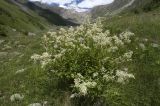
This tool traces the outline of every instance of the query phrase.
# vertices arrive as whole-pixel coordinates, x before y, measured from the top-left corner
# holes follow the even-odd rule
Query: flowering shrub
[[[97,20],[97,22],[92,24],[90,23],[76,27],[75,28],[71,27],[69,29],[65,29],[61,28],[58,32],[49,32],[43,36],[43,45],[46,51],[42,55],[34,54],[31,58],[36,61],[40,61],[42,68],[50,71],[54,73],[54,75],[60,78],[66,78],[72,80],[70,84],[73,89],[74,94],[70,96],[73,97],[80,95],[85,95],[90,94],[97,95],[101,95],[105,86],[106,88],[109,83],[119,83],[124,84],[130,78],[134,78],[134,75],[128,72],[129,68],[129,64],[131,64],[132,60],[132,56],[135,52],[129,49],[128,49],[132,41],[132,37],[134,37],[134,34],[128,31],[122,33],[118,35],[111,34],[109,30],[104,30],[101,22]]]

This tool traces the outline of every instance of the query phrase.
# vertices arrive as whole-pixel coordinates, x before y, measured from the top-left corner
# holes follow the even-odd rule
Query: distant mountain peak
[[[115,0],[28,0],[30,1],[34,1],[32,2],[36,1],[40,1],[39,2],[47,4],[53,6],[61,7],[67,9],[72,9],[78,12],[84,12],[88,11],[92,8],[96,6],[109,4],[113,2]]]

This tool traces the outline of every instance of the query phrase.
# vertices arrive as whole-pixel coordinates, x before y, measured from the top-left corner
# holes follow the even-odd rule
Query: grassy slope
[[[125,5],[123,4],[126,4],[130,2],[132,0],[117,0],[107,6],[106,5],[102,6],[100,6],[93,8],[92,12],[91,10],[92,16],[94,18],[95,18],[99,16],[105,17],[109,15],[108,12],[111,13],[119,9]],[[137,12],[144,12],[144,11],[146,12],[156,9],[158,6],[159,8],[160,2],[159,0],[135,0],[133,4],[126,9],[126,11],[130,10],[129,13],[130,11]]]
[[[43,51],[40,46],[41,42],[40,41],[40,36],[30,37],[18,35],[14,37],[0,38],[6,41],[0,45],[0,52],[5,52],[10,53],[6,56],[0,56],[0,92],[2,92],[0,95],[0,104],[3,106],[25,106],[33,102],[41,102],[46,100],[52,103],[53,106],[67,106],[68,100],[67,93],[60,92],[57,88],[54,80],[48,80],[48,75],[43,71],[38,66],[33,64],[30,60],[30,56],[34,53],[38,53]],[[160,51],[159,49],[155,50],[150,49],[145,53],[148,53],[148,57],[143,57],[143,59],[135,62],[134,72],[136,76],[136,80],[132,82],[127,86],[122,88],[121,91],[124,94],[119,98],[118,96],[111,98],[113,99],[109,106],[160,106],[160,88],[159,88],[160,68],[159,64],[151,63],[155,60],[160,59],[159,53]],[[149,42],[153,42],[158,43],[160,42],[160,14],[159,16],[160,9],[146,13],[140,14],[134,15],[136,14],[124,14],[120,16],[119,15],[112,18],[106,20],[104,24],[105,24],[106,29],[110,29],[113,33],[117,32],[118,33],[125,30],[130,30],[136,34],[136,36],[143,38],[148,38]],[[20,102],[11,103],[9,99],[10,95],[15,93],[21,93],[25,95],[25,99]],[[17,74],[14,73],[18,70],[22,69],[26,68],[25,72]],[[4,45],[8,45],[12,47],[11,49],[7,49],[3,50]],[[13,52],[18,52],[22,54],[17,55]],[[120,100],[123,99],[123,101]]]
[[[146,13],[138,14],[131,14],[133,13],[118,15],[108,19],[105,21],[106,27],[111,29],[114,32],[119,32],[125,30],[125,29],[133,31],[137,35],[143,37],[145,36],[146,37],[150,39],[156,40],[160,40],[159,36],[160,32],[159,27],[160,29],[159,25],[160,27],[159,21],[160,23],[160,18],[159,9],[157,9],[157,10]]]
[[[23,33],[30,32],[38,32],[43,30],[48,29],[48,27],[52,26],[52,28],[56,26],[55,25],[61,26],[74,25],[72,26],[76,25],[76,24],[67,20],[63,18],[59,15],[49,10],[45,9],[42,8],[35,5],[34,3],[28,2],[26,0],[22,1],[17,1],[17,5],[15,1],[15,5],[11,0],[1,0],[0,3],[0,34],[3,35],[11,35],[10,32],[10,30],[15,29],[20,32],[25,32]]]
[[[28,14],[22,11],[18,6],[14,5],[11,3],[4,0],[1,0],[0,3],[0,25],[1,31],[4,30],[8,31],[9,29],[13,28],[18,30],[19,31],[25,31],[36,32],[40,30],[42,30],[46,28],[47,28],[48,24],[44,19],[40,17],[32,11],[28,10],[28,12],[31,14]]]
[[[50,23],[61,26],[74,26],[78,24],[75,24],[75,23],[63,18],[57,13],[56,13],[49,9],[43,8],[43,6],[39,5],[35,4],[37,3],[28,2],[24,4],[26,5],[26,6],[35,12],[40,16],[43,17]]]
[[[68,98],[65,93],[57,88],[56,79],[49,79],[49,75],[45,74],[47,73],[41,69],[39,65],[33,64],[33,61],[30,60],[31,55],[35,53],[41,53],[43,50],[41,46],[41,35],[33,36],[27,36],[17,35],[16,33],[16,36],[2,37],[0,39],[2,39],[6,41],[1,44],[0,45],[0,95],[0,106],[26,106],[30,104],[30,103],[48,101],[53,104],[51,105],[54,106],[63,106],[66,104],[68,104],[66,100]],[[15,93],[25,94],[25,99],[22,101],[18,102],[11,102],[10,100],[10,96]],[[21,73],[16,74],[17,70],[25,69],[25,71]],[[10,46],[12,48],[6,48],[6,45]],[[2,53],[7,53],[5,54]]]
[[[141,10],[148,11],[153,10],[158,7],[159,7],[160,3],[160,1],[158,0],[136,0],[132,6],[131,7],[131,8],[138,9],[143,9]]]
[[[114,11],[120,8],[131,1],[132,0],[115,0],[111,5],[110,3],[107,7],[106,5],[102,6],[98,6],[92,9],[91,13],[93,18],[98,18],[96,17],[102,16],[102,17],[106,15],[106,13],[108,13],[109,11],[109,13]]]
[[[127,86],[122,88],[122,92],[125,94],[120,98],[124,100],[123,102],[119,102],[117,96],[117,101],[114,101],[115,103],[118,102],[118,105],[113,103],[114,105],[112,106],[159,106],[160,104],[160,84],[159,80],[160,76],[160,63],[159,65],[160,58],[159,51],[160,53],[160,48],[155,50],[154,50],[150,48],[143,53],[148,55],[146,56],[148,57],[139,57],[142,58],[137,61],[135,61],[135,65],[133,69],[136,76],[135,75],[136,78],[134,82],[132,82]],[[146,39],[150,40],[148,42],[159,44],[160,40],[160,14],[160,8],[157,8],[156,10],[148,12],[149,13],[144,13],[136,15],[137,14],[124,14],[120,16],[118,15],[112,18],[106,20],[104,24],[105,24],[106,29],[110,29],[112,32],[116,32],[118,33],[125,30],[129,30],[135,33],[136,36],[142,39],[148,38]],[[154,61],[158,61],[155,64]],[[140,41],[144,42],[143,40]]]

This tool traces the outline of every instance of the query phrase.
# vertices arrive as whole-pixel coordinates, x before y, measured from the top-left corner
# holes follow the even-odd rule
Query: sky
[[[87,11],[92,8],[96,6],[109,4],[113,2],[115,0],[29,0],[32,1],[41,1],[42,3],[46,3],[52,5],[56,4],[57,6],[67,9],[73,9],[78,12],[83,12]]]

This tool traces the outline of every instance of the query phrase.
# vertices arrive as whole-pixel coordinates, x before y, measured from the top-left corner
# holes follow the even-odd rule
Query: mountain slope
[[[77,25],[63,18],[59,15],[55,13],[48,10],[43,9],[29,2],[28,4],[27,0],[19,1],[21,0],[0,0],[0,34],[4,36],[5,36],[8,34],[9,30],[15,29],[20,32],[39,32],[39,31],[47,29],[49,26],[56,25]]]
[[[43,17],[49,22],[56,25],[65,25],[63,26],[69,25],[73,25],[71,26],[75,25],[76,25],[76,24],[68,20],[63,18],[58,14],[48,9],[45,9],[38,6],[31,2],[27,2],[25,5],[38,14],[42,17]]]
[[[104,15],[109,14],[113,12],[118,10],[125,5],[131,2],[131,0],[116,0],[112,3],[107,5],[102,6],[98,6],[92,9],[91,13],[93,18],[96,18],[100,16],[106,16]]]
[[[42,18],[32,12],[29,12],[33,15],[30,15],[24,12],[17,6],[13,4],[12,3],[11,1],[7,0],[8,1],[4,0],[1,0],[0,3],[0,29],[1,31],[5,29],[7,30],[9,27],[9,29],[13,28],[19,31],[25,31],[23,30],[30,31],[35,31],[45,29],[49,24]]]
[[[136,0],[130,8],[132,10],[138,11],[142,11],[146,12],[151,11],[159,7],[160,5],[160,0]]]
[[[86,18],[87,17],[90,15],[88,13],[90,12],[76,12],[75,10],[71,9],[66,9],[52,5],[45,4],[38,2],[32,2],[32,4],[43,9],[44,10],[49,10],[51,12],[55,13],[59,15],[65,19],[74,23],[83,23],[83,22]]]
[[[98,6],[92,9],[91,13],[93,18],[96,18],[100,16],[114,15],[124,11],[147,11],[145,12],[153,10],[156,8],[160,6],[160,0],[116,0],[112,3],[104,6]]]

